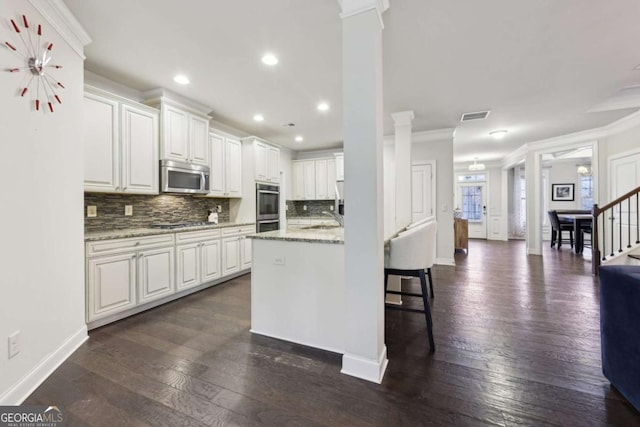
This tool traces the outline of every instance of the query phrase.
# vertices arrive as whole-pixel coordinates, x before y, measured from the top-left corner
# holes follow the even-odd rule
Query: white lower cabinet
[[[222,274],[225,275],[232,274],[240,270],[240,237],[231,237],[222,239]]]
[[[88,317],[89,321],[131,308],[136,305],[136,253],[126,253],[118,255],[101,257],[89,259],[87,264],[88,304]]]
[[[93,328],[133,313],[122,313],[149,302],[168,297],[181,291],[223,278],[251,267],[251,240],[244,237],[256,231],[254,225],[170,234],[163,234],[134,238],[104,240],[86,243],[86,252],[87,320]]]
[[[175,291],[174,282],[174,247],[170,247],[153,250],[143,251],[138,253],[138,285],[140,304],[169,295]]]
[[[252,239],[247,238],[245,237],[241,237],[241,245],[240,243],[241,251],[241,269],[251,268],[252,260]]]

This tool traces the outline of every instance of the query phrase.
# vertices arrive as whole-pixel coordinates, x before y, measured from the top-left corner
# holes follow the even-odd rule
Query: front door
[[[484,182],[475,182],[473,183],[460,183],[458,192],[459,196],[459,205],[462,210],[462,217],[468,219],[468,238],[487,239],[486,212],[486,194]]]

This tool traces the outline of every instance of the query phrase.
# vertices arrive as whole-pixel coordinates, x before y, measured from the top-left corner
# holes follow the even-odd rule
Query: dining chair
[[[435,259],[437,221],[429,221],[403,232],[389,241],[389,251],[386,256],[384,273],[385,299],[387,293],[406,296],[418,297],[422,298],[424,309],[422,310],[388,304],[386,308],[405,311],[424,313],[427,326],[427,334],[431,353],[435,351],[435,345],[433,337],[433,327],[426,280],[428,275],[430,290],[433,297],[433,280],[431,272]],[[388,277],[391,275],[418,277],[420,279],[421,293],[388,290]]]
[[[574,229],[574,225],[572,221],[560,221],[556,210],[549,210],[548,214],[552,228],[551,241],[550,246],[553,248],[557,243],[557,249],[561,249],[560,248],[563,242],[569,242],[572,249],[574,245],[574,239],[573,233]],[[569,239],[563,238],[562,231],[569,231]]]

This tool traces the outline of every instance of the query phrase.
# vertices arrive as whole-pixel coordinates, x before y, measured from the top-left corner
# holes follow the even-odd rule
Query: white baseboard
[[[277,339],[279,340],[286,341],[305,346],[319,349],[335,353],[342,354],[344,350],[333,346],[328,346],[324,344],[315,342],[311,342],[292,338],[277,334],[267,333],[251,328],[250,331],[251,333]]]
[[[453,258],[436,258],[435,263],[435,264],[440,265],[444,265],[455,266],[455,259]]]
[[[377,361],[349,354],[343,354],[341,373],[362,379],[379,384],[381,383],[388,364],[387,353],[387,349],[385,345]]]
[[[29,372],[16,383],[0,396],[0,405],[19,405],[38,387],[81,345],[88,339],[87,328],[85,324],[83,327],[71,336],[57,349],[48,355]]]

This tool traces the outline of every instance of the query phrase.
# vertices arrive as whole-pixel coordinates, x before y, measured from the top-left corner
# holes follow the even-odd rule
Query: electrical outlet
[[[329,205],[329,210],[332,211],[334,211],[334,207],[332,204],[330,207]]]
[[[307,211],[307,205],[303,205],[303,211]]]
[[[87,217],[92,218],[97,217],[97,207],[94,205],[89,205],[91,206],[87,206]]]
[[[125,205],[125,210],[124,215],[127,216],[132,216],[133,214],[133,206],[131,205]]]
[[[273,264],[276,265],[285,265],[286,263],[286,258],[283,256],[275,256]]]
[[[8,355],[9,359],[10,359],[17,355],[20,351],[20,330],[16,331],[8,337]]]
[[[443,204],[442,207],[442,212],[447,212],[448,208],[448,205],[447,204]]]
[[[285,211],[288,211],[289,209],[289,205],[285,205]]]
[[[223,211],[222,205],[217,205],[216,209],[218,213],[222,213]]]

